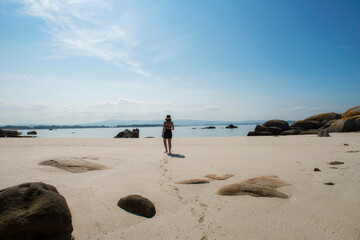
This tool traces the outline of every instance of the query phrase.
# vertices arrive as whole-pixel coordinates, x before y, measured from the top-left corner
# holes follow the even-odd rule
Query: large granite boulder
[[[324,113],[312,116],[305,119],[305,120],[309,120],[316,121],[319,123],[320,127],[324,126],[326,123],[332,120],[340,119],[341,118],[341,114],[333,113],[335,112],[331,112],[329,113]]]
[[[360,115],[360,106],[355,106],[357,107],[354,107],[348,110],[344,113],[341,115],[344,117],[349,117],[353,116]]]
[[[328,129],[333,132],[343,132],[360,131],[360,115],[353,115],[355,116],[346,117],[339,119],[333,122]]]
[[[299,129],[290,129],[292,130],[287,130],[282,132],[280,135],[297,135],[303,131]]]
[[[139,138],[139,129],[136,128],[131,131],[129,129],[125,129],[124,131],[118,133],[114,138]]]
[[[266,122],[262,125],[256,125],[255,129],[253,132],[249,132],[247,136],[269,136],[280,135],[283,131],[290,130],[289,124],[285,121],[281,120],[271,120]]]
[[[290,128],[288,122],[284,121],[285,120],[274,119],[272,120],[270,120],[262,124],[265,127],[277,127],[282,129],[283,131],[290,130]]]
[[[253,131],[249,131],[251,132],[248,132],[247,136],[272,136],[277,135],[269,131],[263,131],[259,132]]]
[[[73,229],[72,225],[71,214],[65,199],[57,190],[54,186],[39,182],[27,183],[12,187],[0,190],[0,239],[33,240],[70,240]]]
[[[298,129],[305,130],[318,129],[320,127],[320,123],[318,121],[314,120],[299,120],[301,121],[297,121],[290,125],[291,129]]]
[[[129,195],[119,200],[117,205],[121,208],[131,213],[149,218],[152,218],[155,214],[156,212],[154,204],[148,199],[143,197],[139,195]]]

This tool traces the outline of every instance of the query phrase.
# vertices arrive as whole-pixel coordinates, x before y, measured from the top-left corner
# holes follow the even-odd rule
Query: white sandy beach
[[[172,157],[164,154],[162,139],[86,139],[4,138],[0,139],[0,189],[28,182],[39,181],[54,185],[66,199],[72,214],[75,240],[116,239],[240,239],[360,239],[360,151],[360,132],[354,133],[332,133],[330,138],[321,138],[314,135],[270,137],[187,138],[173,138],[173,151],[176,155]],[[292,186],[281,187],[277,190],[289,195],[289,199],[255,197],[249,196],[220,196],[215,193],[220,187],[263,175],[275,175]],[[139,194],[149,199],[154,203],[157,213],[153,218],[149,219],[131,214],[118,207],[117,203],[119,199],[130,194]],[[40,161],[75,158],[106,165],[107,169],[82,173],[72,173],[54,167],[37,165]],[[193,185],[181,185],[174,182],[192,178],[204,178],[204,175],[213,173],[219,175],[230,173],[233,177],[223,181],[211,181],[207,184]],[[338,165],[334,170],[328,163],[333,161],[343,161],[344,165]],[[323,185],[327,182],[334,182],[334,186]],[[322,172],[313,172],[316,166]]]

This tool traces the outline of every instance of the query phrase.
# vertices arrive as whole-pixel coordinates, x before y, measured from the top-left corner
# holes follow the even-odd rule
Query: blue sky
[[[360,1],[304,0],[299,1],[275,0],[233,0],[186,0],[127,0],[0,0],[0,124],[38,123],[49,124],[71,124],[93,122],[111,119],[161,119],[167,114],[172,114],[174,119],[225,120],[233,121],[274,119],[297,120],[322,112],[344,112],[349,108],[360,104]]]

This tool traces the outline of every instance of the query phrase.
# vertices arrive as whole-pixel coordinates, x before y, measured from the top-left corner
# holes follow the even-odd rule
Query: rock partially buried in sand
[[[0,239],[32,240],[44,239],[49,240],[70,240],[73,229],[72,225],[71,214],[65,199],[57,190],[54,186],[39,182],[27,183],[12,187],[0,190]]]
[[[179,184],[202,184],[209,183],[209,181],[204,179],[186,179],[188,180],[183,180],[175,183]]]
[[[314,168],[314,171],[317,172],[318,170],[318,172],[322,171],[318,168]]]
[[[344,162],[334,161],[329,163],[331,165],[339,165],[344,164]]]
[[[121,208],[131,213],[149,218],[152,218],[156,213],[155,207],[153,203],[150,200],[139,195],[129,195],[119,200],[117,205]]]
[[[214,174],[207,174],[209,175],[205,175],[205,177],[215,180],[225,180],[235,175],[231,174],[226,174],[222,176],[218,176]]]
[[[222,195],[230,196],[243,195],[248,195],[256,197],[273,197],[282,198],[286,199],[289,196],[275,189],[282,186],[287,186],[291,185],[279,179],[274,175],[270,176],[265,176],[246,180],[240,183],[230,184],[232,185],[225,186],[218,190],[217,194]]]
[[[279,179],[278,178],[276,175],[268,175],[270,176],[265,176],[254,178],[248,179],[243,181],[242,183],[250,184],[254,184],[268,187],[276,189],[274,188],[276,188],[284,186],[289,186],[291,185]]]
[[[328,183],[324,183],[324,185],[335,185],[335,184],[331,182],[326,182]]]
[[[230,196],[243,195],[248,195],[256,197],[274,197],[287,199],[288,197],[287,195],[275,189],[269,187],[253,184],[240,183],[236,183],[223,187],[218,190],[217,194],[222,195]]]
[[[65,159],[49,160],[41,162],[40,161],[39,165],[46,165],[55,167],[69,172],[76,173],[81,173],[96,170],[101,170],[106,168],[106,167],[100,164],[94,163],[80,159],[76,158],[69,158]]]

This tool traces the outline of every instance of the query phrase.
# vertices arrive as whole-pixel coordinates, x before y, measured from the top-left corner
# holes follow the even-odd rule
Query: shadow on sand
[[[185,158],[185,156],[180,154],[168,153],[168,156],[176,158]]]

